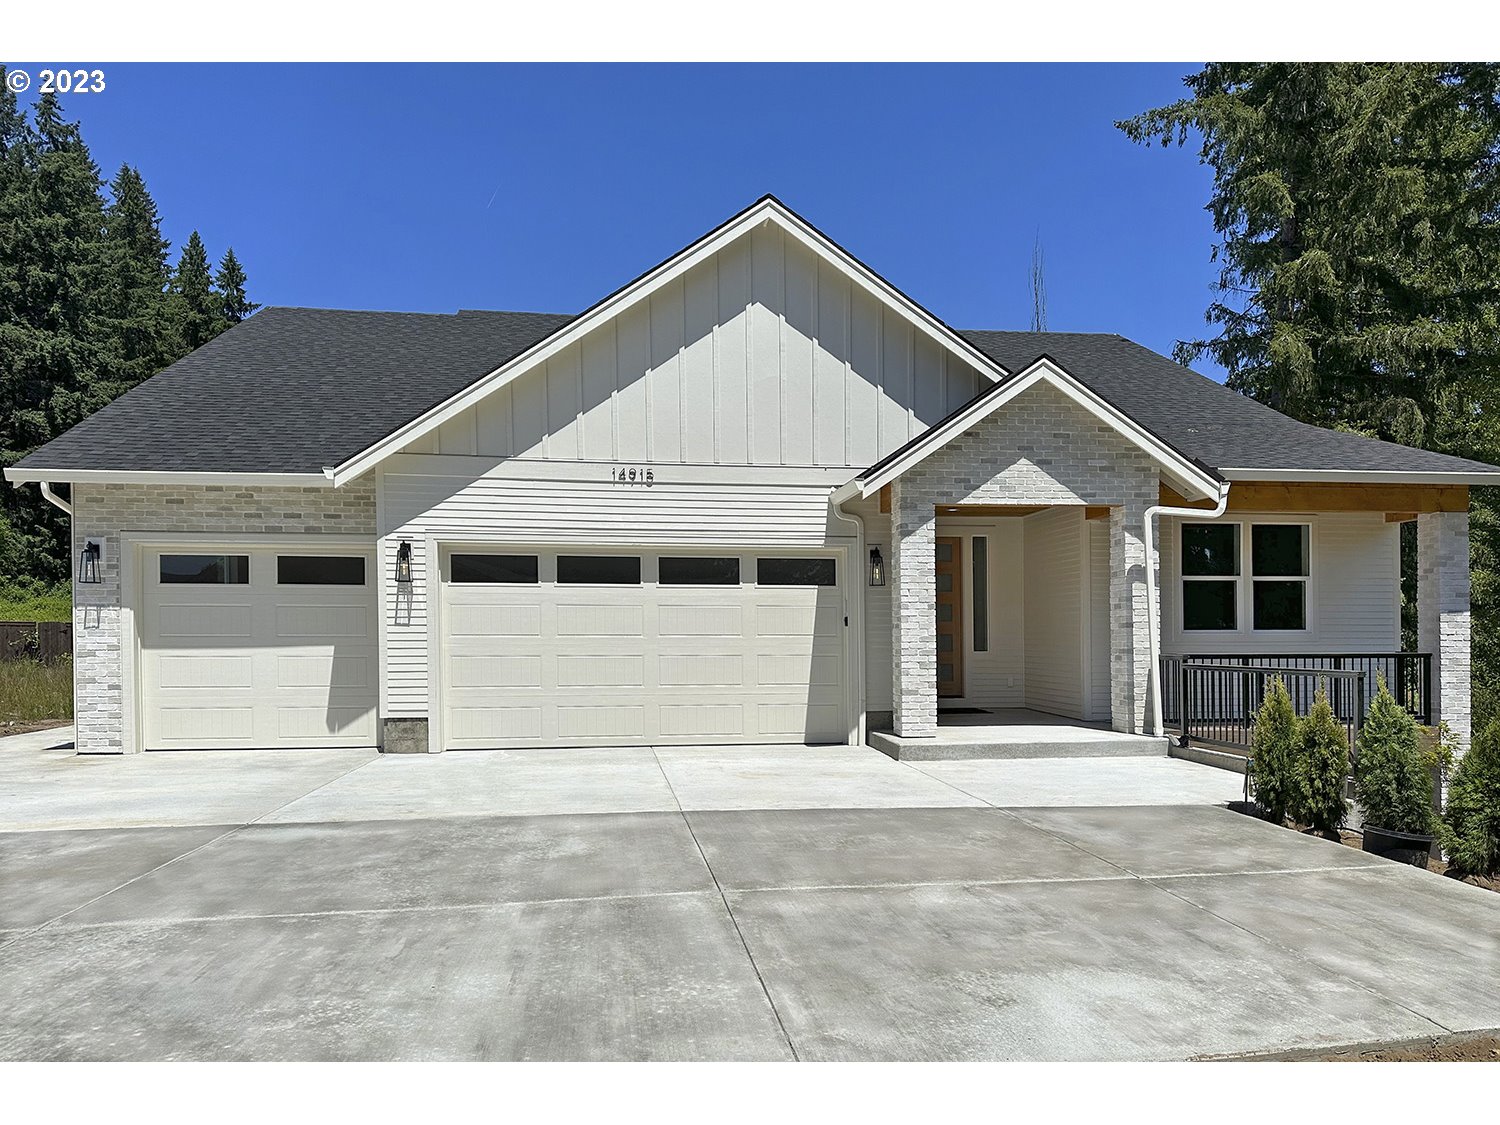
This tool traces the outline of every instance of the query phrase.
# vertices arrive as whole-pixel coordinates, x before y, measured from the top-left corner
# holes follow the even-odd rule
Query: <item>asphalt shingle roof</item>
[[[262,311],[139,386],[19,463],[25,468],[206,472],[315,473],[352,457],[573,320],[560,314],[467,311],[454,314],[393,313],[274,307]],[[1116,334],[965,331],[960,334],[1008,370],[1018,372],[1046,353],[1092,390],[1184,453],[1212,467],[1411,472],[1498,472],[1492,466],[1306,425],[1277,413]]]

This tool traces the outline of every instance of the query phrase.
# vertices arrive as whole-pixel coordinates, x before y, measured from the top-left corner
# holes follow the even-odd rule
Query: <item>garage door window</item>
[[[281,585],[334,585],[363,586],[366,580],[365,558],[358,556],[336,556],[280,555],[277,559],[277,582]]]
[[[163,554],[160,558],[160,581],[164,584],[249,584],[249,556],[242,555]]]
[[[678,557],[664,556],[659,559],[659,582],[663,585],[738,585],[740,581],[740,560],[736,557]]]
[[[557,580],[559,584],[615,585],[639,585],[641,580],[641,559],[636,556],[575,556],[559,555],[557,561]]]
[[[538,560],[536,555],[455,554],[450,557],[450,580],[454,583],[523,584],[536,584],[538,580]]]
[[[757,584],[764,586],[836,586],[836,564],[833,558],[764,558],[757,558]]]

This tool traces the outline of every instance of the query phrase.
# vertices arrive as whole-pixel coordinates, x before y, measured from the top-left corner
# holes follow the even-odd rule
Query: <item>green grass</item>
[[[72,620],[72,603],[70,586],[66,582],[51,586],[32,580],[21,580],[0,585],[0,621],[37,622],[67,622]]]
[[[0,660],[0,723],[19,723],[71,719],[73,704],[73,661],[66,658],[45,664],[32,660]]]

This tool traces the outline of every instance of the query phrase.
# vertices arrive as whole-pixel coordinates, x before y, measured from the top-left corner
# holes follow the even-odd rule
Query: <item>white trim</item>
[[[389,456],[438,428],[445,422],[538,365],[631,306],[643,300],[760,225],[773,224],[844,273],[847,278],[870,295],[903,313],[918,330],[998,383],[1010,372],[839,248],[774,199],[766,197],[664,263],[608,297],[549,336],[351,458],[324,470],[336,486],[358,477]]]
[[[1185,458],[1126,415],[1095,394],[1054,361],[1043,357],[1008,382],[1000,389],[975,401],[959,413],[930,430],[902,454],[872,475],[855,480],[863,497],[868,497],[1035,385],[1044,382],[1060,391],[1072,401],[1113,428],[1134,445],[1151,455],[1174,482],[1185,487],[1192,497],[1216,498],[1221,484],[1203,469]]]
[[[1433,472],[1286,469],[1262,469],[1238,467],[1220,469],[1221,475],[1231,481],[1329,483],[1412,484],[1492,486],[1500,485],[1500,467],[1489,473],[1469,471]]]
[[[334,481],[325,473],[234,473],[35,468],[9,467],[4,470],[5,477],[15,485],[47,481],[95,484],[133,484],[146,485],[189,484],[334,488]]]

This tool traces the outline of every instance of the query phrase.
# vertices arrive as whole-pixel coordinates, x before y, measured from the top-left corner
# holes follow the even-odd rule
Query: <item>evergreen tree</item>
[[[1227,370],[1230,385],[1301,420],[1491,462],[1500,461],[1500,63],[1213,63],[1185,79],[1190,96],[1117,124],[1137,143],[1181,144],[1196,134],[1200,160],[1215,172],[1209,208],[1218,234],[1219,296],[1205,314],[1216,335],[1178,343],[1175,355],[1184,364],[1205,353]],[[1471,493],[1475,717],[1481,722],[1500,713],[1500,511],[1492,488]],[[1404,530],[1404,634],[1414,640],[1414,533]]]
[[[178,358],[181,352],[167,296],[169,243],[162,237],[157,209],[138,171],[124,164],[111,184],[112,201],[105,211],[105,284],[99,295],[101,326],[111,349],[109,375],[114,386],[102,389],[112,396],[134,386]]]
[[[1298,742],[1298,719],[1285,684],[1280,676],[1275,676],[1267,686],[1263,702],[1257,713],[1253,727],[1251,752],[1247,766],[1251,796],[1269,819],[1279,824],[1284,820],[1293,799],[1295,784],[1295,765]]]
[[[1374,826],[1400,832],[1427,833],[1433,824],[1433,786],[1430,771],[1422,759],[1416,722],[1391,694],[1382,675],[1378,682],[1378,689],[1358,738],[1359,753],[1354,768],[1355,793],[1365,820]]]
[[[185,352],[194,350],[218,335],[227,326],[223,318],[219,296],[213,288],[207,253],[199,234],[195,229],[185,244],[172,280],[172,289],[182,344]]]
[[[1324,690],[1320,687],[1316,694],[1313,707],[1299,725],[1295,791],[1289,812],[1294,820],[1322,833],[1331,834],[1342,826],[1348,809],[1344,794],[1349,768],[1349,750],[1346,732],[1334,713]]]
[[[1443,846],[1451,868],[1467,875],[1493,876],[1500,873],[1500,724],[1491,724],[1475,736],[1472,746],[1460,761],[1452,777],[1441,827]]]
[[[231,246],[222,258],[215,279],[215,286],[220,296],[220,306],[221,318],[229,325],[238,324],[255,312],[261,305],[249,300],[246,291],[247,278]]]
[[[64,120],[55,96],[41,96],[29,127],[18,113],[13,95],[0,102],[0,130],[5,148],[0,189],[0,355],[0,464],[11,465],[109,400],[95,390],[100,358],[94,310],[101,282],[103,204],[100,176],[76,125]],[[68,540],[65,519],[33,489],[0,489],[0,506],[8,526],[6,559],[0,559],[0,574],[27,574],[55,581],[67,574]]]
[[[0,66],[0,467],[9,466],[125,391],[258,307],[247,298],[243,269],[229,253],[219,269],[228,289],[215,290],[202,240],[194,233],[175,272],[169,274],[159,215],[139,172],[126,165],[115,177],[107,207],[98,170],[76,125],[64,119],[55,96],[43,95],[29,118],[8,88]],[[67,520],[33,488],[0,488],[0,578],[57,582],[69,573]]]

